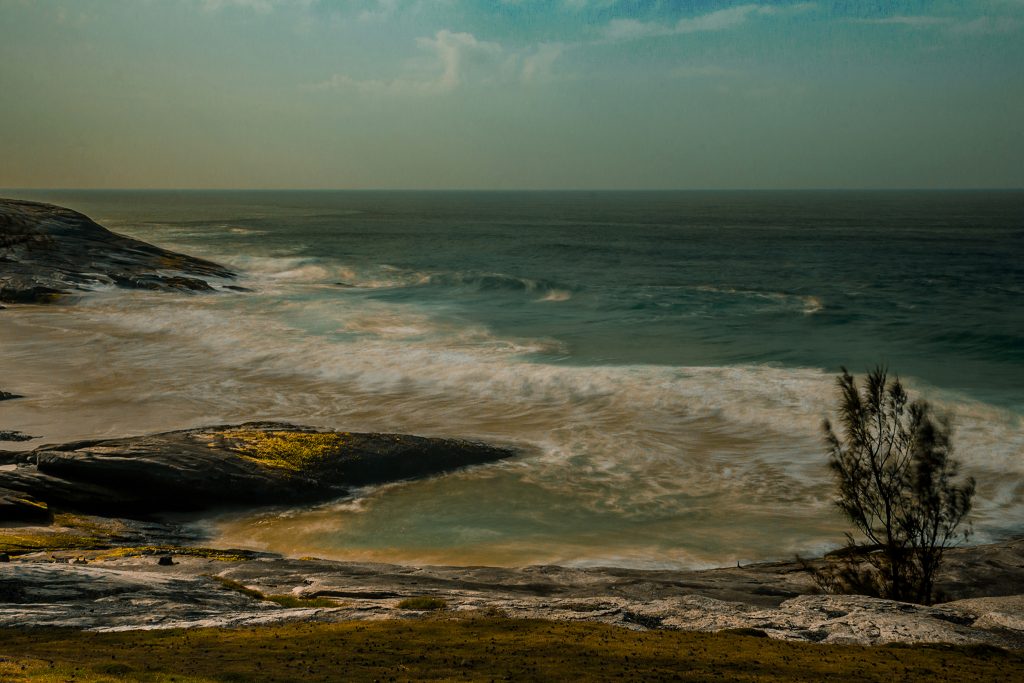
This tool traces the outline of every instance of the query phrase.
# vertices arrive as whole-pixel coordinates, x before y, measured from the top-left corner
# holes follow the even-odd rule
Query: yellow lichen
[[[173,555],[199,557],[212,560],[233,562],[242,561],[249,559],[245,555],[233,552],[201,547],[156,545],[142,546],[119,547],[97,556],[96,559],[100,560],[153,555]]]
[[[99,538],[67,533],[20,533],[13,531],[4,530],[0,535],[0,552],[6,553],[10,555],[18,555],[44,551],[51,551],[97,549],[109,547],[109,543]]]
[[[215,435],[223,438],[227,446],[245,458],[265,466],[296,471],[302,471],[314,466],[339,451],[345,444],[345,433],[318,433],[291,431],[265,431],[244,429],[223,432]]]
[[[275,594],[268,595],[246,586],[241,583],[225,576],[208,576],[227,589],[235,591],[255,599],[272,602],[286,608],[332,608],[342,606],[340,602],[327,598],[307,598],[293,595]]]

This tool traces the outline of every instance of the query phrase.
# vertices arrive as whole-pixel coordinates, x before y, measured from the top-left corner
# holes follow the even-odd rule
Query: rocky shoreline
[[[514,448],[450,439],[430,439],[407,435],[320,431],[292,424],[260,422],[197,428],[136,437],[41,446],[31,451],[0,451],[0,628],[63,627],[96,630],[226,627],[287,622],[328,622],[423,617],[427,607],[449,614],[491,614],[570,621],[596,621],[630,628],[738,632],[787,640],[833,643],[947,642],[1024,649],[1024,540],[950,550],[937,585],[948,601],[931,608],[863,597],[818,594],[806,566],[794,561],[701,571],[647,571],[611,568],[576,569],[561,567],[421,567],[333,561],[203,547],[203,535],[164,520],[163,513],[187,511],[197,519],[219,509],[305,503],[339,498],[354,487],[428,476],[517,456]],[[0,303],[48,303],[101,286],[196,292],[232,289],[233,272],[214,263],[168,251],[111,232],[75,211],[44,204],[0,199]],[[21,439],[18,432],[0,432],[0,439]],[[18,398],[0,391],[0,400]]]
[[[1024,595],[1020,595],[1024,560],[1024,539],[1000,544],[950,550],[940,588],[956,599],[930,607],[865,597],[816,594],[810,577],[799,563],[788,562],[699,571],[653,571],[607,568],[578,569],[550,566],[515,568],[477,567],[421,567],[282,557],[274,554],[180,546],[130,547],[108,550],[44,551],[19,555],[0,565],[0,627],[67,627],[99,631],[248,626],[278,623],[422,618],[427,614],[482,615],[607,623],[635,630],[652,629],[737,632],[785,640],[842,644],[929,643],[980,644],[1024,650]],[[429,598],[426,609],[409,608],[409,600]]]
[[[782,562],[700,571],[661,571],[608,568],[524,567],[420,567],[285,557],[270,553],[204,547],[208,539],[188,525],[168,523],[161,513],[188,510],[197,521],[218,510],[336,499],[354,486],[426,476],[515,456],[515,450],[471,442],[400,435],[324,432],[282,423],[248,423],[171,432],[134,438],[80,442],[0,455],[0,587],[0,627],[69,627],[93,630],[228,627],[297,621],[312,622],[414,618],[425,613],[404,602],[421,598],[451,614],[477,613],[566,621],[594,621],[636,629],[736,631],[786,640],[862,644],[940,642],[1024,649],[1024,539],[949,551],[937,588],[947,601],[932,608],[858,596],[820,595],[804,562]]]
[[[237,276],[231,270],[212,262],[160,248],[138,240],[111,232],[82,214],[63,207],[42,203],[0,198],[0,303],[51,303],[101,286],[168,291],[191,292],[213,291],[218,288],[238,289],[229,283]]]

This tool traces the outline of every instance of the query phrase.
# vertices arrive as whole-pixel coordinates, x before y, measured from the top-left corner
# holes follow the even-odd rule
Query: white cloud
[[[389,18],[395,13],[399,6],[399,0],[376,0],[372,7],[364,9],[359,13],[358,18],[361,21],[381,21]]]
[[[1016,18],[1003,16],[999,17],[982,16],[971,20],[960,20],[950,17],[923,15],[909,15],[870,19],[858,19],[854,23],[896,26],[900,26],[917,29],[947,29],[949,33],[965,36],[981,36],[1012,33],[1020,29],[1024,24]]]
[[[312,90],[346,89],[364,93],[403,95],[424,95],[451,92],[464,83],[468,76],[472,74],[479,80],[488,80],[487,75],[500,67],[504,50],[499,43],[478,40],[473,34],[442,29],[432,37],[418,38],[417,45],[434,54],[429,62],[422,65],[422,75],[401,77],[390,80],[369,80],[357,79],[345,74],[337,74],[324,81],[306,86]]]
[[[421,46],[435,51],[441,68],[441,73],[436,82],[436,87],[442,91],[452,90],[461,84],[466,70],[479,65],[483,62],[492,61],[503,52],[499,43],[480,41],[470,33],[449,31],[444,29],[437,32],[433,38],[420,38],[417,42]]]
[[[533,52],[522,57],[521,62],[520,77],[523,82],[528,83],[551,79],[552,65],[570,46],[563,43],[542,43],[537,45]]]
[[[1004,34],[1016,32],[1024,25],[1021,21],[1011,17],[995,17],[983,16],[974,20],[953,26],[952,31],[957,34],[968,36],[978,36]]]
[[[603,33],[606,39],[614,41],[632,40],[650,37],[720,31],[737,27],[745,23],[752,17],[804,12],[816,8],[816,3],[799,3],[783,6],[747,4],[711,12],[706,14],[681,18],[674,24],[665,24],[654,22],[644,22],[633,19],[613,19],[605,28]]]
[[[266,13],[278,7],[287,7],[291,6],[303,8],[312,4],[313,0],[200,0],[202,7],[209,11],[215,11],[227,8],[233,8],[246,9],[262,13]]]
[[[944,26],[953,23],[952,19],[948,17],[943,17],[923,15],[913,16],[901,16],[903,15],[871,19],[856,19],[855,23],[904,26],[914,28],[928,28],[938,26]]]

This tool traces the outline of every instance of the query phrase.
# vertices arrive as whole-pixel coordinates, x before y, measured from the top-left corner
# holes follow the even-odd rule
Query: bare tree
[[[833,592],[858,592],[900,600],[929,604],[933,601],[935,577],[945,549],[970,535],[967,519],[975,489],[974,479],[958,480],[958,463],[951,458],[951,427],[947,417],[933,415],[929,404],[922,400],[911,401],[898,378],[889,382],[885,368],[877,368],[866,376],[860,391],[853,376],[844,367],[837,381],[840,390],[839,431],[826,419],[824,429],[839,496],[836,503],[864,538],[866,544],[847,534],[848,546],[838,560],[817,571],[816,576],[820,585]]]

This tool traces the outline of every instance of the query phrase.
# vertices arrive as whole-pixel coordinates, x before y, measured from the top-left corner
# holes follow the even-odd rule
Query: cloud
[[[442,29],[433,36],[417,39],[417,45],[434,55],[429,64],[423,64],[423,76],[404,76],[389,80],[369,80],[357,79],[345,74],[337,74],[324,81],[305,86],[312,90],[346,89],[364,93],[402,95],[419,95],[438,94],[450,92],[462,85],[471,73],[481,80],[487,80],[485,74],[500,65],[504,50],[499,43],[478,40],[473,34]]]
[[[980,36],[1006,34],[1018,31],[1024,24],[1019,20],[1009,17],[995,17],[983,16],[974,20],[953,26],[951,30],[956,34],[968,36]]]
[[[442,91],[452,90],[461,84],[467,67],[476,65],[493,59],[502,53],[502,48],[498,43],[481,41],[471,34],[463,32],[453,32],[443,28],[432,38],[421,38],[416,41],[421,46],[435,51],[441,67],[441,73],[435,84]]]
[[[358,16],[359,21],[381,21],[389,18],[395,13],[399,6],[399,0],[376,0],[372,8],[368,8],[361,11]]]
[[[879,25],[900,26],[916,29],[946,29],[950,33],[963,36],[982,36],[1012,33],[1020,29],[1024,24],[1019,20],[1012,17],[997,17],[983,16],[968,20],[960,20],[950,17],[923,15],[909,15],[870,19],[857,19],[855,23]]]
[[[301,8],[307,7],[312,4],[313,0],[199,0],[204,10],[215,11],[227,8],[237,8],[250,10],[261,13],[266,13],[278,7],[282,7],[297,6]]]
[[[737,70],[715,65],[693,65],[685,64],[674,67],[670,73],[672,77],[683,79],[714,78],[721,78],[737,76],[741,73]]]
[[[953,19],[946,17],[921,15],[917,16],[894,16],[881,18],[867,19],[858,19],[853,21],[857,23],[883,25],[896,25],[914,28],[928,28],[938,26],[945,26],[953,23]]]
[[[603,32],[605,39],[612,41],[625,41],[652,37],[721,31],[737,27],[745,23],[752,17],[804,12],[816,8],[816,3],[799,3],[783,6],[755,4],[747,4],[711,12],[706,14],[682,18],[672,25],[655,22],[645,22],[633,19],[615,19],[609,22]]]
[[[551,79],[552,64],[571,46],[564,43],[542,43],[537,45],[533,52],[522,57],[521,61],[520,78],[524,83],[529,83]]]

